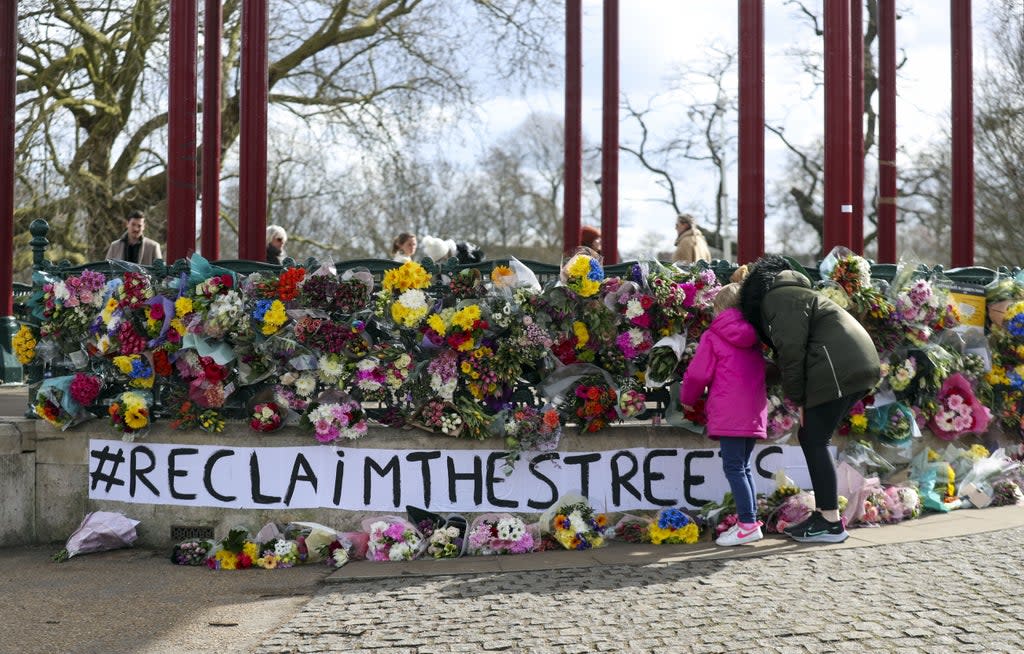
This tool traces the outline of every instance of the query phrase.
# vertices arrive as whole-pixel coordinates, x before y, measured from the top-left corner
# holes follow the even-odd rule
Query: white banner
[[[260,509],[325,508],[359,511],[404,511],[406,504],[441,512],[542,512],[564,494],[575,490],[587,496],[596,509],[607,512],[680,506],[695,508],[710,500],[720,501],[728,489],[717,447],[693,450],[632,448],[608,451],[531,453],[525,455],[506,476],[503,450],[392,450],[314,445],[302,447],[242,447],[226,445],[181,445],[90,439],[89,499],[151,504]],[[781,467],[800,487],[809,488],[806,466],[799,447],[764,444],[754,448],[752,466],[758,491],[773,491],[772,474]]]

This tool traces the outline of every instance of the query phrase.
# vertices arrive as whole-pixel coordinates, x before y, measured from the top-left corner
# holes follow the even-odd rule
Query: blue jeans
[[[752,523],[756,521],[756,492],[750,468],[750,457],[757,439],[740,437],[721,437],[719,441],[724,473],[727,479],[734,498],[739,521],[745,523]]]

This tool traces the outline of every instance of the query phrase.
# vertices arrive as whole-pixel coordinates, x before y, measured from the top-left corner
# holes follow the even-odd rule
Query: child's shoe
[[[719,536],[715,541],[718,546],[732,546],[755,542],[763,538],[763,534],[761,529],[762,523],[758,521],[754,523],[737,523]]]

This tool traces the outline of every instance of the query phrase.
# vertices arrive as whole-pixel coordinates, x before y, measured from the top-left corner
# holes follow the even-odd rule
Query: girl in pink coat
[[[708,436],[719,441],[724,472],[735,500],[738,522],[715,540],[718,545],[731,546],[762,540],[761,522],[756,520],[756,492],[750,467],[750,457],[756,441],[766,438],[767,402],[765,383],[765,365],[760,340],[753,326],[745,320],[738,306],[740,284],[732,283],[723,287],[715,297],[713,305],[715,316],[710,326],[701,337],[694,357],[685,372],[680,392],[680,402],[688,411],[708,388],[706,406]]]

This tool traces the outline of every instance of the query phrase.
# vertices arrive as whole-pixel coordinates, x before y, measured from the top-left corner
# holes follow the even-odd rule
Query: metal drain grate
[[[178,542],[193,539],[211,539],[215,536],[213,527],[203,526],[172,526],[170,530],[171,541]]]

